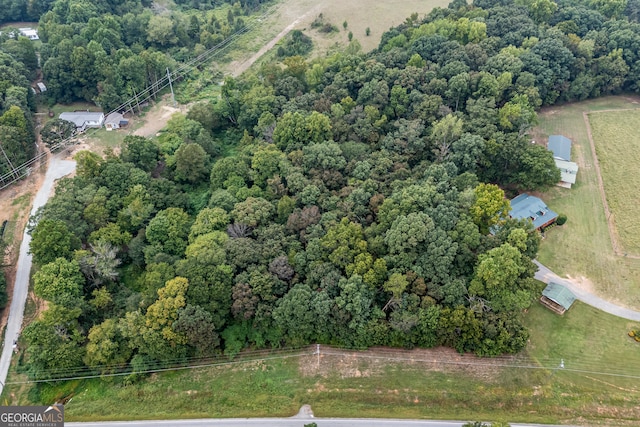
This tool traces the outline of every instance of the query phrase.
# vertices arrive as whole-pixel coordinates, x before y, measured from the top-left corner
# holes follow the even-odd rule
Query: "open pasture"
[[[595,147],[603,179],[606,198],[612,214],[610,219],[620,243],[620,250],[624,253],[636,256],[640,255],[640,224],[636,215],[639,209],[640,177],[638,166],[640,159],[640,110],[594,112],[588,115]]]
[[[603,204],[595,164],[596,159],[593,155],[588,136],[588,129],[583,112],[591,118],[603,115],[615,118],[625,111],[607,113],[602,111],[635,109],[639,106],[637,98],[621,97],[603,97],[603,98],[547,108],[539,113],[539,125],[535,132],[538,137],[545,138],[553,134],[562,134],[573,140],[572,160],[578,163],[580,168],[576,185],[571,189],[555,187],[541,196],[552,209],[568,216],[568,222],[547,232],[537,259],[557,273],[575,280],[580,285],[604,298],[634,309],[640,309],[640,259],[616,255],[614,251]],[[608,198],[612,194],[607,190],[612,183],[607,171],[603,177]],[[628,182],[613,192],[614,197],[623,197],[622,193],[615,195],[617,191],[626,191]],[[603,150],[597,138],[595,144],[599,159]],[[628,170],[627,177],[635,174],[638,167]],[[604,164],[613,162],[604,155]],[[630,201],[637,203],[639,199],[635,195]],[[636,210],[632,208],[627,215],[633,215]],[[619,235],[626,233],[620,230]]]

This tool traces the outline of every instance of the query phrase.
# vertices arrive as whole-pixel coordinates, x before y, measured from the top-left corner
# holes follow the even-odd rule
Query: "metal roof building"
[[[531,219],[535,228],[538,229],[542,228],[551,224],[557,219],[558,215],[557,213],[549,209],[544,202],[540,198],[524,193],[519,195],[510,201],[511,206],[511,210],[509,214],[512,218],[525,219]]]
[[[569,188],[571,188],[571,185],[575,184],[577,176],[578,169],[578,165],[576,163],[558,159],[554,159],[556,166],[560,169],[561,175],[561,181],[558,185]]]
[[[571,156],[572,140],[561,135],[550,135],[547,147],[553,154],[555,163],[561,173],[561,180],[557,185],[566,188],[571,188],[576,181],[578,169],[577,163],[571,161]]]
[[[37,30],[29,27],[25,27],[23,28],[19,28],[19,32],[24,36],[30,39],[31,40],[39,40],[39,38]]]
[[[104,121],[104,113],[100,112],[78,111],[73,112],[64,112],[59,115],[59,118],[63,120],[69,121],[74,123],[80,132],[84,131],[87,127],[93,127],[97,128],[101,127]]]
[[[542,292],[541,303],[559,314],[564,314],[572,305],[576,299],[575,295],[568,289],[562,285],[551,281]]]
[[[561,135],[550,135],[547,147],[553,153],[554,157],[558,159],[567,161],[571,161],[571,153],[572,141],[568,138]]]
[[[121,126],[125,126],[128,124],[128,120],[124,118],[122,114],[117,112],[114,112],[106,116],[104,123],[107,131],[111,131],[115,129],[119,129]]]

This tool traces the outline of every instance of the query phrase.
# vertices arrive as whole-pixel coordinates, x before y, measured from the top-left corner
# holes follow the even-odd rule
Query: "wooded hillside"
[[[220,98],[194,106],[187,116],[175,117],[157,140],[128,136],[121,153],[103,158],[88,152],[78,154],[78,177],[64,180],[33,231],[32,253],[40,268],[34,277],[36,295],[49,301],[46,313],[23,331],[29,345],[22,366],[32,378],[59,378],[77,370],[144,369],[224,352],[232,355],[246,347],[293,346],[316,342],[355,347],[378,345],[413,347],[444,345],[486,356],[517,352],[526,345],[528,335],[519,317],[536,295],[533,262],[541,238],[529,223],[503,219],[510,208],[503,191],[543,190],[560,180],[550,152],[526,137],[540,106],[625,90],[637,92],[640,27],[624,18],[634,2],[614,8],[612,2],[504,1],[477,1],[473,7],[457,0],[447,9],[436,9],[422,21],[415,15],[383,36],[378,50],[364,57],[355,50],[308,62],[297,55],[262,67],[256,75],[225,80]],[[143,54],[127,57],[138,62]]]

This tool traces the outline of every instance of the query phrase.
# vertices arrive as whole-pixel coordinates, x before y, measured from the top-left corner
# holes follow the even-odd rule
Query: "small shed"
[[[128,120],[124,118],[122,114],[117,112],[113,112],[106,117],[104,123],[107,131],[111,131],[127,125],[128,124]]]
[[[38,88],[41,93],[47,91],[46,85],[44,83],[40,82],[36,83],[36,84]]]
[[[562,285],[551,281],[542,292],[541,303],[553,311],[561,315],[565,313],[572,305],[576,299],[575,295],[568,289]]]
[[[557,213],[548,208],[546,204],[540,199],[526,193],[524,193],[519,195],[510,201],[511,209],[509,214],[511,218],[522,219],[530,219],[536,229],[541,229],[555,222],[558,217]]]

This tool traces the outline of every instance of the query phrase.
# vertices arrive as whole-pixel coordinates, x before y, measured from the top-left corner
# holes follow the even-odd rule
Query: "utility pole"
[[[171,76],[168,67],[167,68],[167,74],[171,90],[172,96],[173,105],[175,108],[176,103],[175,101],[175,97],[172,85]]]
[[[138,114],[141,114],[140,103],[136,91],[134,87],[133,90],[136,102],[138,109]]]
[[[2,152],[7,162],[10,167],[13,174],[16,179],[20,178],[19,177],[16,170],[8,157],[1,144],[0,145],[0,149]]]
[[[316,348],[317,362],[317,370],[319,373],[320,361],[320,344],[316,344]]]

